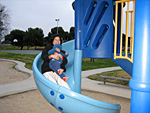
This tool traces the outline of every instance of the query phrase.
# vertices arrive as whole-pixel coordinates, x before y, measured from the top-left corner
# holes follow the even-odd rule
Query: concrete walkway
[[[103,68],[90,70],[86,71],[82,71],[82,78],[81,89],[93,91],[109,94],[126,98],[129,98],[130,100],[131,90],[129,88],[121,85],[119,85],[108,83],[104,85],[103,82],[91,80],[86,77],[90,75],[91,75],[108,71],[117,70],[122,68],[118,67],[111,67],[109,68]],[[1,59],[0,57],[0,60],[4,60],[14,62],[17,64],[15,67],[17,70],[28,73],[31,75],[29,78],[23,81],[7,84],[4,85],[0,85],[0,97],[8,96],[8,95],[20,93],[27,91],[33,90],[37,89],[36,85],[34,81],[33,74],[32,70],[30,70],[24,67],[25,63],[23,63],[19,61],[5,59]]]
[[[131,97],[131,91],[129,87],[121,85],[110,83],[107,82],[106,84],[103,84],[103,82],[92,80],[91,80],[87,78],[90,74],[91,75],[104,72],[116,70],[121,69],[120,67],[112,67],[108,68],[104,68],[91,70],[87,71],[83,71],[82,74],[82,82],[81,87],[82,89],[87,90],[99,92],[112,95],[118,96],[130,99]]]

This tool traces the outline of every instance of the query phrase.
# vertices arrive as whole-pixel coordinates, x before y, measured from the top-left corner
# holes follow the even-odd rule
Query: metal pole
[[[58,23],[60,19],[55,19],[55,20],[57,23],[57,35],[58,33]]]
[[[132,89],[131,96],[131,108],[130,112],[133,113],[150,113],[150,0],[136,0],[135,3],[135,28],[134,37],[135,35],[134,47],[133,66],[133,75],[131,80],[130,81],[130,88]]]

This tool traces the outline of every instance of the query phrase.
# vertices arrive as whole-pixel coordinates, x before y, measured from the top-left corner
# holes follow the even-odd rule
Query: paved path
[[[107,68],[103,68],[86,71],[83,71],[82,74],[82,81],[81,88],[87,90],[95,91],[104,93],[108,94],[122,97],[127,98],[129,98],[130,100],[131,96],[131,91],[128,87],[121,85],[109,83],[107,82],[104,86],[103,82],[92,80],[91,80],[87,78],[90,74],[91,75],[104,72],[116,70],[121,69],[120,67],[111,67]]]
[[[117,70],[122,68],[118,67],[111,67],[109,68],[103,68],[90,70],[86,71],[82,71],[82,78],[81,89],[87,90],[100,92],[104,93],[118,96],[128,98],[130,98],[131,92],[132,91],[128,88],[120,85],[116,85],[114,84],[108,83],[105,85],[101,82],[88,79],[87,76],[91,75],[108,71]],[[30,70],[24,67],[25,63],[23,63],[19,61],[5,59],[1,59],[0,57],[0,60],[4,60],[14,62],[17,64],[15,67],[17,70],[31,74],[31,76],[27,79],[23,81],[13,83],[2,85],[0,85],[0,97],[9,96],[7,95],[15,94],[31,90],[37,89],[33,78],[33,74],[32,70]]]

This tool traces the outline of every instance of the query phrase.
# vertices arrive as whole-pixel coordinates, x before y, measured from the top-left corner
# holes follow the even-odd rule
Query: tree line
[[[21,51],[25,45],[26,47],[27,45],[28,50],[30,47],[35,47],[35,50],[37,46],[45,46],[50,40],[51,36],[57,33],[57,27],[52,28],[51,30],[52,31],[48,33],[48,36],[44,37],[43,31],[42,29],[37,27],[38,28],[28,28],[28,30],[24,31],[17,29],[11,31],[10,34],[6,35],[5,38],[5,42],[3,43],[8,43],[13,45],[16,46],[20,47]],[[74,33],[75,28],[73,27],[71,27],[69,32],[63,31],[65,30],[61,27],[58,27],[58,32],[64,42],[74,39]]]

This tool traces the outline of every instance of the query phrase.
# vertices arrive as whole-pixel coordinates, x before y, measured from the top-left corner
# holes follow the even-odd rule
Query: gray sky
[[[39,28],[43,29],[44,34],[46,37],[49,31],[50,33],[51,28],[56,27],[57,25],[57,21],[56,23],[55,19],[60,19],[59,23],[58,23],[65,31],[69,31],[70,27],[74,26],[74,11],[72,7],[72,2],[75,0],[0,0],[0,3],[5,6],[9,11],[11,23],[10,25],[11,29],[9,30],[18,29],[25,31],[30,27],[33,28],[39,27]]]

